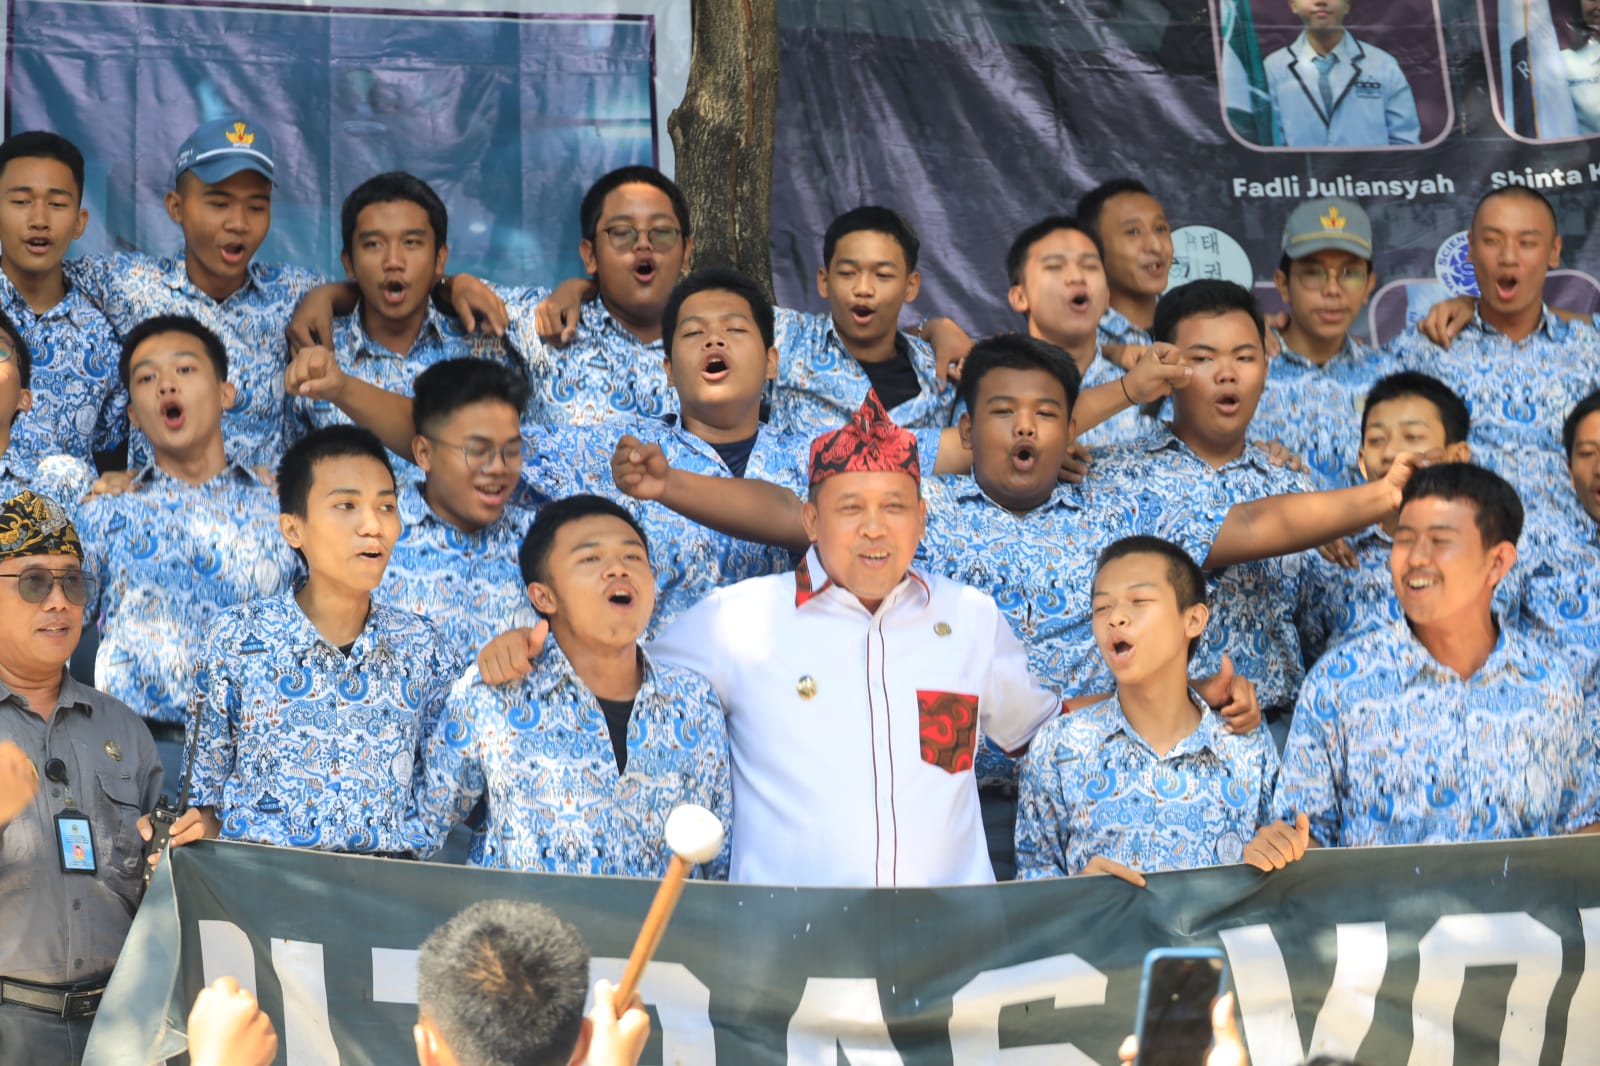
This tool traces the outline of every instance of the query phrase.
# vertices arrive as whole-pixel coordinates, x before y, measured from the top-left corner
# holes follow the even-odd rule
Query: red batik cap
[[[846,425],[817,437],[811,445],[809,485],[813,489],[823,481],[837,474],[860,472],[905,472],[920,482],[920,466],[915,435],[894,423],[874,391],[869,391],[864,402]]]

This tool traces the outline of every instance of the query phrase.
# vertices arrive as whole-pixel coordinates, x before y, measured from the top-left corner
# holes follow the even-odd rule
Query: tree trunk
[[[774,129],[778,74],[777,0],[692,0],[693,48],[690,72],[682,101],[667,119],[676,152],[676,180],[686,195],[693,216],[694,266],[731,265],[754,277],[771,293],[770,222]]]

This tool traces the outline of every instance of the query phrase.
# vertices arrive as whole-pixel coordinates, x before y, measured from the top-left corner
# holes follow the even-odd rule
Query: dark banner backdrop
[[[1114,1064],[1119,1041],[1132,1029],[1142,957],[1156,945],[1211,945],[1225,949],[1254,1066],[1295,1066],[1314,1050],[1352,1055],[1364,1062],[1554,1064],[1593,1061],[1600,1015],[1600,840],[1584,837],[1470,845],[1319,851],[1270,876],[1242,867],[1152,875],[1145,890],[1105,876],[939,890],[844,890],[691,883],[641,988],[656,1025],[642,1063],[755,1066],[1025,1066]],[[518,874],[209,841],[177,850],[145,901],[96,1023],[88,1065],[139,1066],[180,1049],[187,1007],[204,983],[229,973],[254,990],[279,1029],[281,1063],[396,1064],[410,1060],[416,948],[435,926],[476,899],[538,899],[578,925],[592,947],[594,977],[617,978],[655,889],[653,881]]]

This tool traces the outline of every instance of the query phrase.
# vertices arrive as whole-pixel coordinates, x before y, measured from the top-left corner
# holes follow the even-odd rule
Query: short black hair
[[[21,388],[26,389],[31,388],[31,375],[32,353],[24,337],[9,315],[0,308],[0,329],[12,342],[15,352]],[[127,378],[124,374],[124,385]]]
[[[1600,411],[1600,390],[1596,390],[1583,398],[1568,415],[1563,425],[1562,435],[1563,445],[1569,465],[1573,457],[1578,429],[1582,422],[1589,416]]]
[[[862,232],[882,233],[894,239],[901,247],[906,263],[907,274],[917,269],[920,240],[915,230],[905,218],[890,208],[874,205],[866,205],[849,210],[833,219],[825,231],[823,242],[823,267],[827,268],[831,265],[838,242],[851,233]]]
[[[72,175],[80,203],[84,184],[85,165],[82,153],[71,141],[55,132],[38,130],[18,133],[0,142],[0,173],[10,161],[22,158],[40,158],[56,160],[67,166]]]
[[[595,242],[605,199],[612,192],[626,184],[641,183],[653,186],[666,194],[672,204],[682,237],[691,237],[691,220],[688,202],[680,188],[669,178],[656,168],[643,165],[630,165],[610,171],[594,182],[586,192],[580,205],[580,222],[583,239]]]
[[[1438,379],[1422,373],[1406,371],[1389,375],[1378,380],[1366,394],[1361,419],[1361,432],[1364,439],[1371,411],[1379,404],[1405,397],[1417,397],[1430,403],[1437,411],[1443,425],[1446,445],[1467,441],[1470,430],[1470,416],[1468,408],[1460,396]]]
[[[1167,562],[1167,577],[1174,591],[1179,612],[1207,602],[1205,578],[1200,567],[1186,550],[1174,543],[1159,537],[1146,535],[1135,535],[1118,539],[1102,550],[1096,561],[1095,576],[1111,562],[1134,555],[1156,555]],[[1189,640],[1188,655],[1191,660],[1200,638],[1198,636]]]
[[[482,1066],[566,1066],[581,1035],[590,963],[590,951],[576,928],[543,905],[526,901],[484,900],[470,906],[433,931],[421,947],[417,961],[417,997],[419,1012],[433,1024],[459,1062]]]
[[[219,381],[227,381],[229,365],[225,344],[217,334],[195,318],[185,315],[164,314],[145,319],[139,323],[123,337],[118,363],[119,377],[125,389],[130,386],[131,358],[138,347],[151,337],[173,333],[187,335],[199,341],[214,369]]]
[[[1081,376],[1076,364],[1068,354],[1053,344],[1021,333],[1013,332],[998,334],[984,338],[975,343],[963,362],[960,392],[969,414],[976,418],[979,387],[982,380],[991,371],[1003,369],[1044,371],[1059,381],[1065,392],[1069,417],[1080,392]]]
[[[742,272],[728,266],[711,266],[694,271],[680,280],[671,291],[662,313],[662,343],[665,357],[670,359],[672,342],[682,305],[689,297],[705,291],[724,291],[743,298],[748,305],[767,349],[775,345],[775,315],[772,303],[758,283]]]
[[[1140,181],[1131,177],[1121,177],[1107,181],[1085,193],[1078,202],[1075,212],[1076,218],[1098,237],[1101,232],[1100,224],[1101,216],[1106,203],[1115,196],[1131,193],[1141,194],[1154,197],[1147,186]]]
[[[1475,520],[1486,548],[1504,542],[1517,543],[1524,521],[1524,508],[1514,487],[1498,474],[1476,464],[1455,462],[1422,467],[1411,474],[1402,493],[1401,510],[1415,499],[1434,498],[1450,501],[1464,500],[1473,504]]]
[[[534,521],[525,534],[518,553],[519,568],[525,585],[547,581],[549,556],[558,532],[567,525],[594,516],[615,517],[627,523],[639,537],[648,557],[650,540],[635,517],[614,501],[593,494],[578,494],[560,499],[540,509]]]
[[[376,436],[364,428],[347,424],[337,424],[313,430],[288,448],[279,464],[277,478],[281,514],[304,517],[307,513],[310,490],[316,465],[325,460],[349,457],[369,456],[380,462],[393,480],[393,470],[384,447]]]
[[[352,245],[359,215],[366,208],[375,204],[395,202],[411,202],[424,209],[433,232],[436,250],[447,245],[448,215],[443,201],[427,183],[404,171],[391,171],[374,176],[361,183],[345,198],[341,210],[342,252],[347,256],[352,254]]]
[[[1510,184],[1502,187],[1491,189],[1479,198],[1472,213],[1470,226],[1475,228],[1478,215],[1486,204],[1495,199],[1507,197],[1515,197],[1533,201],[1543,206],[1550,219],[1553,235],[1559,235],[1560,231],[1555,210],[1548,198],[1532,187],[1518,184]]]
[[[1033,246],[1046,237],[1058,231],[1068,231],[1082,233],[1090,239],[1099,255],[1104,256],[1102,243],[1097,233],[1075,217],[1066,215],[1052,215],[1030,225],[1016,236],[1009,247],[1006,256],[1006,267],[1009,284],[1013,286],[1021,284],[1026,261]]]
[[[1174,343],[1180,322],[1195,316],[1218,316],[1241,310],[1249,315],[1254,325],[1258,340],[1265,344],[1265,325],[1258,301],[1251,291],[1233,282],[1215,279],[1200,279],[1183,284],[1169,290],[1160,297],[1156,307],[1151,332],[1152,339],[1157,342]]]
[[[520,421],[531,398],[531,387],[526,376],[498,362],[476,358],[456,358],[441,361],[423,370],[413,381],[413,426],[416,434],[424,435],[460,408],[481,401],[500,401],[514,408]]]

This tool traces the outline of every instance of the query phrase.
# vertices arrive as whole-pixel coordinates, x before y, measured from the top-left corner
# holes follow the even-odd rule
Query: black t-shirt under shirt
[[[742,440],[723,443],[711,443],[714,449],[735,478],[743,478],[756,440],[756,434]]]
[[[920,395],[921,387],[910,358],[907,346],[898,337],[894,357],[882,362],[863,362],[859,364],[868,377],[886,411]]]
[[[625,772],[627,760],[627,735],[629,723],[635,700],[610,700],[596,696],[597,701],[601,708],[606,720],[619,772]]]

